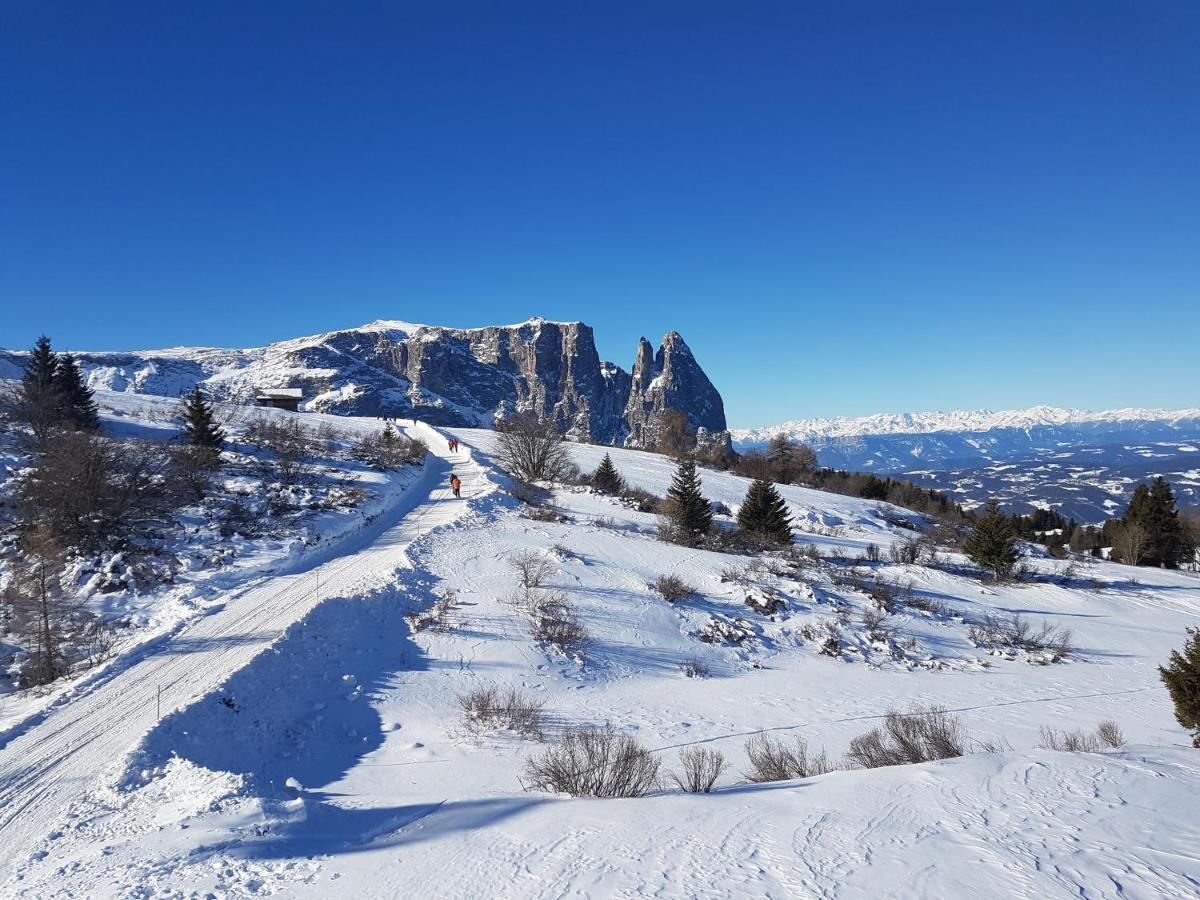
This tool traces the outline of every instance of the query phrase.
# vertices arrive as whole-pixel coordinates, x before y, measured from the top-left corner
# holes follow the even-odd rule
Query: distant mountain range
[[[591,326],[578,322],[555,322],[535,318],[513,325],[461,329],[387,321],[245,349],[188,348],[119,352],[80,352],[75,354],[92,388],[176,397],[198,385],[217,398],[250,404],[260,389],[301,388],[306,409],[350,415],[416,417],[435,425],[488,426],[513,412],[536,411],[576,439],[638,447],[653,447],[665,412],[682,412],[694,432],[702,429],[710,438],[727,440],[723,401],[680,334],[673,331],[664,336],[657,350],[644,338],[639,341],[631,373],[598,357]],[[18,377],[28,354],[0,349],[0,377]]]
[[[896,475],[950,492],[970,507],[994,496],[1012,509],[1024,511],[1034,506],[1049,506],[1082,521],[1099,521],[1120,511],[1136,483],[1161,474],[1171,482],[1184,506],[1200,506],[1200,408],[1179,410],[1123,409],[1096,412],[1040,406],[1024,410],[894,414],[794,421],[775,426],[731,431],[735,447],[742,450],[762,446],[779,432],[812,445],[823,466]]]

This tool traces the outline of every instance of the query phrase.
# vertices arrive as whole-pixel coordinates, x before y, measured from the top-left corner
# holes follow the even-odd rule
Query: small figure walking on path
[[[454,496],[457,498],[461,498],[461,481],[456,475],[452,474],[451,479],[451,484]]]

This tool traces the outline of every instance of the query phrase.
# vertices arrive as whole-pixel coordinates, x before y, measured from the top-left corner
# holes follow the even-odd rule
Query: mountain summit
[[[180,348],[126,352],[83,352],[76,355],[92,388],[176,397],[198,385],[216,398],[248,403],[260,389],[302,388],[305,409],[339,414],[414,417],[435,425],[488,426],[516,412],[531,411],[549,419],[572,438],[600,443],[653,448],[664,413],[673,410],[684,414],[692,431],[722,434],[726,429],[723,400],[678,332],[668,332],[656,352],[645,338],[640,339],[632,374],[598,357],[592,327],[580,322],[556,322],[534,317],[520,324],[463,329],[381,320],[356,328],[279,342],[255,349]],[[14,377],[24,363],[24,354],[0,351],[0,377]]]

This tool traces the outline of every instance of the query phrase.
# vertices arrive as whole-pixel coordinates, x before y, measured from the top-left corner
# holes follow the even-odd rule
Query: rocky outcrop
[[[706,440],[728,441],[722,400],[678,332],[667,333],[656,353],[644,337],[639,343],[632,374],[598,357],[592,327],[579,322],[561,323],[535,319],[515,325],[465,329],[386,322],[241,351],[194,348],[122,353],[83,353],[77,354],[92,387],[176,397],[198,384],[218,398],[249,403],[258,389],[302,387],[306,409],[341,414],[419,418],[436,425],[485,426],[519,412],[533,411],[576,440],[653,448],[665,413],[674,409],[686,418],[690,432],[705,430]],[[20,370],[22,354],[0,352],[0,369]]]

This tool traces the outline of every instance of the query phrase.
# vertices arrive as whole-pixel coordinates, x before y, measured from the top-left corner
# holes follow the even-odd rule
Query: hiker
[[[461,481],[457,476],[452,474],[451,479],[451,484],[454,496],[457,498],[461,498]]]

